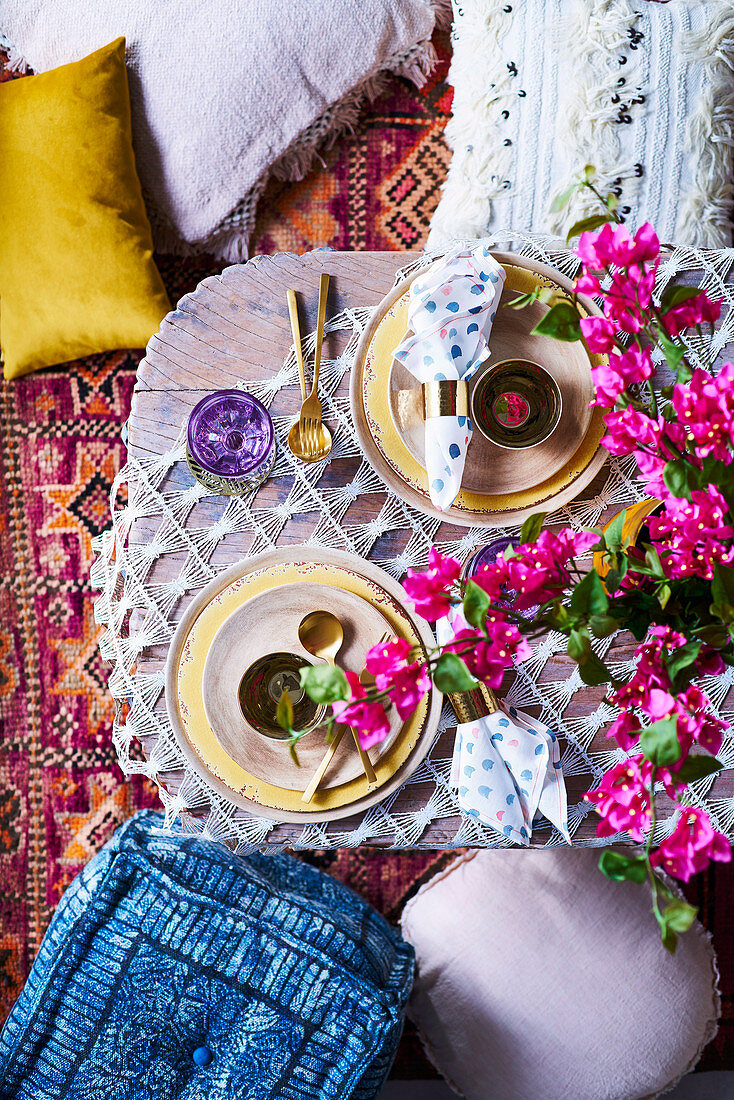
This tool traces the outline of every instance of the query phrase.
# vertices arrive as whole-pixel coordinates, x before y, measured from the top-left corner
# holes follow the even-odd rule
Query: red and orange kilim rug
[[[0,719],[0,1009],[3,1019],[21,989],[55,907],[67,884],[117,827],[138,808],[157,805],[156,789],[139,778],[123,780],[110,738],[112,708],[97,647],[90,582],[91,538],[107,525],[109,485],[126,454],[119,432],[127,417],[140,352],[123,349],[0,385]],[[450,157],[442,136],[450,107],[447,38],[436,39],[441,63],[420,93],[397,77],[364,112],[355,133],[344,136],[301,183],[270,185],[262,203],[253,252],[304,251],[323,245],[352,250],[412,248],[423,244]],[[407,897],[448,857],[438,853],[362,850],[310,853],[307,857],[356,889],[390,917],[397,917]],[[734,1068],[734,951],[725,927],[734,897],[734,873],[719,865],[690,891],[715,939],[722,969],[724,1021],[718,1040],[708,1048],[702,1068]],[[173,302],[222,266],[208,256],[191,259],[160,255],[159,266]],[[404,1077],[434,1076],[408,1027],[393,1074]],[[14,78],[2,68],[0,54],[0,80]]]

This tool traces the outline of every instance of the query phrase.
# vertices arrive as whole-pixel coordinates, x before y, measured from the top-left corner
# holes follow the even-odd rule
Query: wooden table
[[[347,307],[375,306],[393,285],[396,271],[406,266],[418,253],[347,253],[322,250],[300,256],[285,254],[257,258],[204,281],[163,323],[139,368],[129,424],[129,454],[151,459],[172,447],[191,408],[206,392],[269,376],[280,369],[291,347],[291,337],[285,291],[290,286],[300,295],[302,333],[315,329],[319,276],[325,270],[331,275],[328,317]],[[420,839],[421,846],[446,847],[453,843],[461,818],[453,817],[432,821]],[[278,539],[278,545],[306,542],[319,519],[317,513],[292,516]],[[251,536],[231,534],[217,548],[210,562],[221,567],[248,555]],[[357,497],[345,520],[350,523],[368,522],[379,514],[385,498],[381,492]],[[344,485],[351,480],[359,464],[357,457],[332,460],[319,487]],[[431,793],[431,786],[411,784],[401,791],[392,812],[419,810]],[[571,718],[592,712],[603,697],[603,689],[586,688],[575,694],[565,713]],[[275,505],[286,498],[289,487],[282,478],[266,482],[257,495],[257,506]],[[565,679],[576,667],[563,653],[548,661],[538,683]],[[275,415],[295,414],[299,406],[298,388],[290,386],[276,395],[270,411]],[[178,565],[165,555],[154,563],[148,582],[165,581],[176,575]],[[159,671],[165,661],[165,648],[146,649],[138,662],[141,672]],[[181,489],[191,484],[191,474],[182,462],[172,470],[164,487]],[[277,825],[268,841],[283,844],[300,836],[302,825]],[[569,807],[578,801],[587,788],[586,777],[569,775],[567,779]],[[150,522],[140,518],[129,535],[132,543],[147,542],[154,532]],[[432,752],[436,759],[451,756],[454,734],[450,729],[440,738]],[[221,498],[209,497],[197,507],[213,522],[221,512]],[[734,792],[731,772],[717,778],[714,797],[730,797]],[[588,840],[595,836],[596,815],[590,813],[581,824],[576,838]],[[629,660],[632,648],[630,637],[621,636],[615,643],[612,656]],[[463,530],[443,523],[436,535],[437,542],[461,537]],[[338,355],[341,333],[326,337],[324,357]],[[591,750],[609,750],[603,729],[596,736]],[[598,494],[606,475],[604,469],[584,494]],[[380,541],[380,554],[387,555],[393,537],[389,531]],[[181,781],[177,772],[162,777],[171,790]],[[355,819],[335,823],[335,832],[355,827]],[[174,617],[179,618],[192,596],[181,598]],[[548,831],[539,831],[533,839],[541,844],[547,842]],[[348,393],[348,374],[341,386]]]

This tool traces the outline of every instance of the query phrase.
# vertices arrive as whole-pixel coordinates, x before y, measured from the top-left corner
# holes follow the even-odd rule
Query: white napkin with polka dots
[[[568,824],[567,796],[557,735],[539,720],[500,701],[499,711],[457,726],[450,783],[458,792],[458,801],[463,812],[495,830],[514,843],[529,846],[536,817],[539,813],[555,826],[567,842],[571,843]],[[457,604],[436,626],[439,643],[447,642],[453,634],[467,625]]]
[[[422,383],[434,380],[468,380],[490,355],[488,341],[505,278],[504,268],[492,257],[487,242],[481,241],[471,247],[458,245],[411,283],[408,319],[410,332],[393,354]],[[444,416],[425,418],[425,457],[430,499],[440,511],[450,508],[460,491],[467,450],[474,429],[468,416]]]

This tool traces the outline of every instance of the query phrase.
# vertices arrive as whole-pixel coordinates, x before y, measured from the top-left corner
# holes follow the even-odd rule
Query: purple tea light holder
[[[234,496],[243,495],[255,489],[267,479],[273,467],[276,449],[273,422],[265,406],[255,397],[244,391],[229,389],[209,394],[196,404],[189,416],[187,431],[187,461],[194,478],[213,493]]]

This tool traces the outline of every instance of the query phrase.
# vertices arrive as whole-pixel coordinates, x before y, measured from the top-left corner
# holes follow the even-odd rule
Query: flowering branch
[[[531,656],[530,640],[554,630],[567,638],[567,651],[587,686],[609,685],[607,700],[618,712],[607,733],[625,755],[586,796],[600,817],[596,832],[601,838],[623,834],[643,848],[637,855],[607,848],[599,864],[609,878],[650,883],[653,909],[666,949],[674,951],[677,934],[690,927],[696,912],[670,889],[660,872],[686,881],[713,860],[730,861],[732,848],[702,809],[690,805],[690,786],[716,774],[723,767],[716,756],[728,725],[714,715],[710,700],[696,681],[734,666],[734,364],[726,363],[717,376],[690,365],[681,335],[718,319],[721,305],[696,288],[669,285],[658,302],[653,298],[661,250],[654,229],[646,223],[632,236],[620,222],[614,196],[603,197],[595,187],[593,169],[588,167],[582,180],[556,201],[563,203],[577,187],[587,187],[601,200],[603,212],[572,227],[582,268],[569,299],[551,305],[533,331],[570,342],[582,340],[591,354],[600,357],[592,369],[594,404],[606,410],[603,444],[612,454],[634,456],[646,494],[660,502],[635,538],[630,536],[625,511],[602,530],[544,530],[542,513],[524,523],[518,545],[465,581],[458,561],[431,548],[425,571],[408,570],[403,589],[416,611],[431,623],[452,614],[454,636],[426,654],[398,637],[369,650],[365,676],[321,666],[302,670],[302,681],[311,699],[330,706],[329,734],[337,720],[354,726],[365,749],[385,738],[390,730],[389,707],[406,719],[434,684],[442,692],[465,692],[481,683],[499,689],[505,670]],[[637,641],[633,676],[618,680],[596,651],[595,641],[627,629]],[[673,800],[674,828],[655,845],[656,788]],[[654,391],[654,347],[666,358],[675,382]],[[541,291],[510,302],[512,309],[550,298]],[[582,297],[591,295],[602,301],[602,314],[589,314]],[[291,730],[287,695],[278,720]],[[581,566],[582,558],[594,554],[593,567]]]

